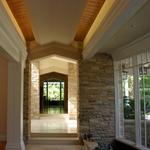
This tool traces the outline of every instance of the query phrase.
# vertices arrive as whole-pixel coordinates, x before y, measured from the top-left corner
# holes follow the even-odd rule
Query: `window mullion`
[[[116,70],[116,66],[114,62],[114,74],[115,88],[115,113],[116,127],[116,138],[119,138],[120,136],[120,116],[119,101],[119,94],[118,89],[119,91],[119,85],[118,87],[119,81],[118,83],[119,79],[118,81],[119,76],[117,71]]]
[[[144,72],[144,68],[142,65],[142,70],[143,74],[142,79],[143,77],[143,88],[144,86],[143,91],[144,91],[143,94],[144,92],[143,96],[144,102],[143,101],[144,105],[144,125],[145,133],[144,131],[145,139],[145,148],[147,145],[147,127],[146,123],[147,125],[145,117],[146,112],[146,108],[145,95],[145,85]]]
[[[139,88],[140,90],[139,77],[139,67],[137,65],[137,57],[135,56],[133,56],[133,64],[134,68],[133,68],[134,84],[134,89],[135,105],[135,124],[136,140],[136,144],[137,146],[141,146],[141,108],[140,104],[141,106],[140,101],[140,92]]]
[[[115,71],[117,70],[117,66],[114,61],[114,73],[115,89],[115,114],[116,118],[115,116],[116,122],[116,138],[122,138],[124,137],[124,133],[123,120],[123,111],[122,113],[123,108],[121,108],[122,104],[121,105],[122,101],[122,85],[121,83],[123,82],[120,82],[121,78],[121,74],[120,76],[121,71]]]

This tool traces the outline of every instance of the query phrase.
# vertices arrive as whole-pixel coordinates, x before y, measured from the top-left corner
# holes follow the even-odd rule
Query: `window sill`
[[[118,141],[132,147],[137,149],[138,150],[150,150],[150,148],[146,148],[142,146],[138,146],[133,142],[123,138],[116,138],[116,141]]]

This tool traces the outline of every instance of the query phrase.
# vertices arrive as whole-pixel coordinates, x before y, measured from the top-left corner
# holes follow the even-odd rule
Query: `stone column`
[[[77,64],[69,63],[68,66],[68,109],[69,119],[77,119],[77,107],[78,91],[78,66]]]
[[[30,124],[31,124],[30,118],[30,114],[31,100],[31,64],[29,58],[27,58],[26,63],[26,65],[24,71],[24,105],[23,103],[24,109],[23,108],[24,112],[23,118],[24,122],[24,141],[26,142],[28,139],[28,137],[30,133],[30,126],[31,128]]]
[[[39,62],[35,61],[31,63],[31,119],[35,119],[39,118],[40,110],[40,98],[39,83]]]
[[[93,57],[93,58],[86,60],[81,60],[79,64],[79,95],[80,99],[79,108],[79,129],[81,136],[84,136],[84,134],[92,134],[92,137],[95,141],[103,143],[108,144],[115,138],[115,106],[114,85],[114,78],[113,65],[113,61],[110,55],[104,54],[98,54]]]
[[[9,62],[8,67],[8,93],[7,112],[7,141],[6,150],[25,150],[25,146],[23,140],[23,86],[24,64],[21,62]]]

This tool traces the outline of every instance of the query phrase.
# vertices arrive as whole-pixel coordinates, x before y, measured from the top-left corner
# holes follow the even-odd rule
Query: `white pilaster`
[[[20,62],[9,62],[8,69],[8,93],[7,112],[7,141],[6,150],[25,150],[25,146],[23,140],[23,81],[24,67],[24,63]]]

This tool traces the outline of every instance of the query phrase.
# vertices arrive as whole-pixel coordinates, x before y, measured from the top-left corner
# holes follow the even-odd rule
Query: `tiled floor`
[[[77,121],[75,120],[70,120],[68,119],[68,115],[66,114],[52,114],[50,115],[41,115],[40,119],[37,119],[31,120],[31,133],[77,133]]]
[[[41,113],[44,114],[63,114],[64,112],[64,107],[62,106],[48,106],[50,107],[46,106],[48,107],[44,106],[46,107],[42,108]]]
[[[84,150],[83,146],[77,145],[63,145],[55,146],[41,145],[28,145],[26,149],[27,150]]]

